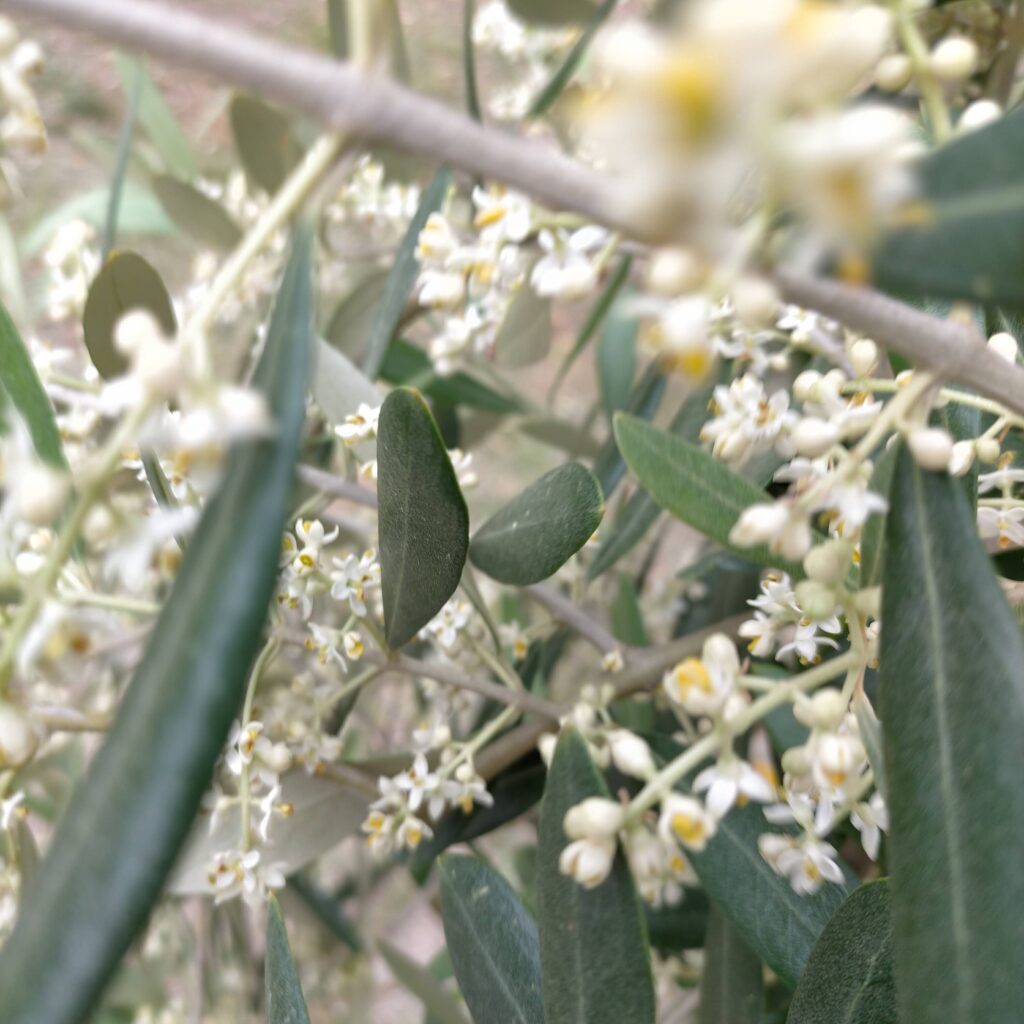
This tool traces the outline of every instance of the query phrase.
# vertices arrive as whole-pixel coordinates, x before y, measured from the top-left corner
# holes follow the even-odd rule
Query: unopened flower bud
[[[970,469],[973,463],[975,455],[975,446],[974,441],[964,441],[954,442],[948,468],[951,475],[959,477],[965,475]]]
[[[570,839],[613,838],[622,826],[624,815],[623,807],[614,801],[599,797],[591,797],[572,807],[566,812],[563,823],[565,833]]]
[[[865,618],[877,619],[880,615],[881,605],[881,589],[878,585],[858,591],[852,598],[852,603],[856,611]]]
[[[805,557],[803,563],[805,571],[810,579],[829,586],[836,586],[843,581],[849,569],[852,560],[853,550],[850,544],[841,540],[830,540],[812,548]]]
[[[980,99],[969,105],[962,113],[957,124],[957,131],[963,133],[975,130],[996,121],[1002,116],[1003,110],[999,103],[990,99]]]
[[[741,547],[751,547],[766,543],[776,538],[786,527],[789,520],[789,509],[780,503],[765,503],[750,506],[744,510],[730,532],[729,539],[731,543]]]
[[[798,422],[790,434],[790,439],[796,454],[808,458],[817,458],[827,453],[839,439],[839,430],[834,424],[816,417],[805,417]]]
[[[861,339],[851,345],[849,354],[851,363],[855,373],[859,377],[868,377],[874,369],[878,360],[878,347],[874,342],[868,339]]]
[[[752,328],[763,328],[771,325],[777,317],[780,303],[778,292],[770,282],[761,277],[747,276],[739,279],[732,288],[731,295],[735,315],[745,325]]]
[[[840,691],[834,688],[825,688],[818,691],[811,696],[798,698],[793,707],[794,716],[800,722],[808,727],[823,730],[833,730],[837,728],[848,710],[848,706]]]
[[[781,760],[782,770],[788,775],[798,777],[805,776],[811,772],[812,762],[806,747],[802,746],[791,747],[783,753]]]
[[[160,324],[152,313],[147,310],[139,308],[128,311],[119,318],[115,326],[113,334],[114,345],[120,353],[128,357],[134,356],[144,345],[154,341],[161,341],[165,340],[163,331]]]
[[[793,383],[793,395],[800,402],[814,401],[822,378],[821,372],[813,370],[805,370],[798,375]]]
[[[147,395],[155,399],[169,399],[176,395],[185,381],[185,367],[181,349],[177,344],[154,339],[144,343],[135,351],[133,361],[133,372],[140,382]]]
[[[12,501],[16,516],[23,521],[41,526],[51,524],[63,510],[69,489],[69,479],[67,475],[41,463],[36,463],[19,470],[11,491]]]
[[[929,65],[934,75],[941,80],[953,82],[968,78],[976,68],[978,56],[977,45],[971,40],[964,37],[951,36],[944,39],[934,48],[929,58]]]
[[[279,773],[285,772],[292,766],[293,760],[292,754],[285,743],[276,743],[266,750],[261,752],[260,757],[272,771]]]
[[[789,561],[797,562],[801,561],[813,544],[813,537],[809,522],[804,517],[791,517],[786,526],[776,539],[770,545],[771,550]]]
[[[987,347],[1011,363],[1016,363],[1018,354],[1018,345],[1014,336],[1007,332],[999,332],[988,338]]]
[[[977,458],[982,462],[988,464],[994,464],[999,458],[1001,450],[999,442],[994,438],[989,437],[987,438],[981,438],[975,443],[975,447]]]
[[[953,442],[951,435],[943,428],[928,427],[914,430],[907,439],[910,450],[916,462],[923,468],[934,471],[943,471],[948,468],[952,454]]]
[[[613,765],[624,774],[637,779],[648,779],[656,772],[656,766],[649,747],[643,739],[626,729],[618,729],[609,733],[607,737]]]
[[[835,610],[836,602],[836,596],[831,587],[812,579],[802,581],[796,585],[795,592],[796,601],[806,617],[815,622],[820,622],[832,616]]]
[[[552,733],[545,733],[538,739],[537,744],[538,750],[546,766],[550,766],[554,755],[554,751],[557,744],[557,736]]]
[[[656,251],[651,260],[647,275],[647,286],[650,291],[663,296],[672,297],[697,289],[705,272],[701,262],[694,253],[686,249],[664,248]]]
[[[908,85],[912,76],[912,64],[909,58],[904,53],[886,55],[878,64],[875,71],[875,81],[878,87],[887,92],[898,92]]]
[[[570,843],[562,852],[559,859],[559,869],[561,873],[572,877],[585,888],[590,889],[596,888],[607,878],[614,860],[617,842],[613,839],[583,839]]]
[[[31,721],[23,709],[8,701],[0,701],[0,767],[6,769],[19,768],[29,761],[37,749],[38,739]]]

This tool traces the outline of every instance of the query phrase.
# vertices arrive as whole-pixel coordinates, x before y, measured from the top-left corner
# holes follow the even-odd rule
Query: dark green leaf
[[[265,1011],[267,1024],[309,1024],[309,1017],[279,904],[275,896],[271,895],[268,901],[266,935],[265,980]]]
[[[468,548],[468,513],[455,473],[429,409],[418,392],[398,388],[390,394],[381,407],[378,432],[378,478],[379,522],[385,631],[388,646],[396,649],[408,641],[440,610],[459,584]]]
[[[376,379],[400,320],[407,300],[416,282],[420,266],[416,253],[419,236],[430,215],[441,207],[447,195],[451,179],[451,173],[443,167],[436,174],[422,195],[419,206],[410,221],[396,254],[370,334],[362,367],[367,377]]]
[[[748,506],[772,501],[766,492],[728,468],[701,449],[635,418],[619,413],[615,419],[615,434],[624,458],[642,485],[657,503],[679,519],[738,554],[766,565],[782,568],[797,578],[803,578],[802,567],[772,554],[766,547],[738,548],[730,543],[729,534],[741,514]]]
[[[605,509],[598,481],[579,463],[569,463],[546,473],[503,507],[475,532],[470,549],[470,558],[476,567],[498,581],[520,586],[536,583],[552,575],[587,542],[599,525]]]
[[[517,17],[531,24],[550,26],[584,22],[593,17],[598,6],[590,0],[508,0],[509,10]]]
[[[705,943],[709,912],[708,900],[700,889],[687,889],[681,903],[672,906],[664,905],[656,909],[645,904],[644,908],[649,940],[652,948],[663,954],[679,955],[684,949],[701,949]]]
[[[560,872],[559,859],[568,842],[562,823],[568,809],[589,796],[609,796],[603,779],[592,763],[585,741],[575,729],[564,730],[558,741],[541,808],[537,873],[542,974],[545,1019],[552,1024],[571,1021],[580,1024],[654,1024],[655,1002],[643,918],[625,858],[619,850],[608,879],[590,891]]]
[[[636,586],[632,579],[624,573],[620,573],[615,597],[610,610],[611,626],[616,638],[623,643],[635,646],[646,646],[649,642],[639,602],[639,597]]]
[[[642,488],[638,488],[624,506],[609,530],[604,531],[597,554],[588,571],[588,579],[593,579],[609,569],[621,558],[634,548],[656,521],[661,510],[656,501]],[[706,419],[708,402],[711,398],[712,388],[705,388],[697,392],[685,401],[669,425],[669,432],[687,441],[696,441],[701,427]]]
[[[380,377],[389,383],[410,385],[415,381],[426,381],[419,385],[422,393],[431,399],[482,410],[501,413],[515,413],[520,411],[518,404],[512,399],[501,394],[468,373],[459,371],[445,377],[433,376],[431,360],[422,350],[404,340],[396,339],[389,347],[385,360],[380,370]]]
[[[473,24],[475,16],[475,5],[474,0],[464,0],[462,33],[463,77],[466,106],[467,110],[471,117],[478,121],[482,120],[476,71],[475,53],[473,39]]]
[[[562,63],[530,105],[527,116],[533,118],[540,116],[550,108],[563,92],[571,80],[598,30],[614,9],[619,0],[607,0],[598,8],[594,9],[589,21]]]
[[[892,930],[890,916],[889,882],[884,879],[860,887],[842,904],[826,927],[811,954],[791,1004],[787,1024],[897,1024],[899,1019],[893,965]]]
[[[1017,269],[1024,263],[1024,191],[1020,186],[1021,155],[1024,151],[1024,111],[1015,111],[990,125],[964,135],[944,145],[917,165],[922,202],[915,208],[914,225],[885,235],[873,259],[873,278],[887,290],[916,295],[972,299],[1019,307],[1024,305],[1024,281]]]
[[[67,464],[52,405],[40,381],[30,356],[11,317],[4,306],[0,303],[0,400],[0,409],[9,400],[24,420],[39,458],[53,467],[66,470]],[[0,433],[8,428],[0,423]]]
[[[761,961],[745,942],[737,930],[713,903],[709,913],[700,991],[700,1024],[760,1024],[764,1000]]]
[[[0,954],[0,999],[5,1024],[74,1024],[86,1018],[99,993],[149,915],[185,839],[242,698],[277,575],[280,543],[302,423],[312,335],[310,234],[305,230],[297,242],[278,296],[256,382],[266,393],[278,430],[273,437],[240,445],[230,456],[223,483],[208,504],[110,732],[58,825],[48,854],[24,897],[17,925]]]
[[[141,62],[136,66],[130,86],[126,84],[127,103],[120,133],[116,158],[111,180],[107,210],[102,238],[101,249],[102,260],[106,260],[115,244],[123,192],[134,136],[139,105],[144,85],[144,71]]]
[[[537,1024],[543,1020],[539,942],[536,925],[504,878],[481,862],[468,857],[444,856],[439,863],[442,913],[446,940],[460,988],[476,1024]]]
[[[231,252],[242,238],[241,229],[220,204],[203,193],[193,186],[170,175],[162,174],[153,177],[151,184],[153,190],[167,214],[180,230],[204,246],[224,252]]]
[[[159,275],[148,262],[136,253],[122,251],[111,254],[91,284],[83,314],[83,332],[86,346],[95,367],[104,378],[109,379],[125,374],[129,362],[114,345],[114,329],[122,314],[134,309],[144,309],[152,313],[168,336],[173,336],[178,328],[170,297]]]
[[[332,314],[324,332],[325,340],[357,363],[363,355],[376,318],[379,305],[383,298],[389,275],[386,269],[374,269],[357,277],[348,293],[339,301]]]
[[[779,876],[761,855],[758,848],[758,838],[762,833],[780,830],[767,823],[759,807],[750,804],[744,807],[734,807],[718,825],[717,832],[703,852],[687,853],[710,899],[716,903],[759,957],[788,984],[795,985],[801,975],[810,952],[826,924],[847,894],[845,887],[827,883],[814,895],[796,894],[787,879]]]
[[[242,167],[251,183],[271,194],[276,193],[299,160],[299,149],[293,137],[288,118],[279,110],[255,97],[239,94],[232,97],[229,112],[232,134]]]
[[[860,572],[861,586],[866,588],[880,584],[882,580],[885,530],[885,516],[876,513],[868,518],[862,530],[860,549]],[[869,484],[869,490],[884,497],[888,497],[895,465],[897,452],[895,448],[888,448],[881,453],[873,469]]]
[[[512,297],[494,342],[493,357],[497,365],[512,368],[520,368],[534,364],[544,358],[551,349],[551,299],[539,296],[529,284],[529,272],[526,278]]]
[[[610,421],[615,412],[626,408],[632,390],[636,367],[636,348],[637,322],[635,317],[619,315],[618,310],[613,310],[606,320],[596,348],[597,373],[601,396],[605,411]]]
[[[652,361],[634,388],[626,412],[645,421],[653,418],[657,412],[666,387],[666,380],[656,364]],[[593,472],[600,482],[606,499],[609,499],[625,474],[627,465],[619,449],[614,430],[602,447],[594,461]]]
[[[903,1013],[917,1024],[1016,1020],[1024,1003],[1024,972],[1020,972],[1016,952],[1024,947],[1024,879],[1019,854],[1024,847],[1024,639],[991,569],[959,482],[918,468],[905,448],[900,454],[894,475],[886,540],[880,694],[892,826],[889,838],[897,979]]]
[[[431,1019],[440,1024],[467,1024],[467,1018],[458,1004],[428,968],[412,960],[389,943],[378,941],[378,950],[397,980],[423,1003]]]

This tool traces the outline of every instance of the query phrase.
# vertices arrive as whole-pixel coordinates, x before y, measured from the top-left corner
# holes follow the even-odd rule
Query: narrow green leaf
[[[530,24],[542,26],[556,26],[587,21],[591,18],[597,8],[591,0],[508,0],[507,6],[515,16]]]
[[[559,859],[568,842],[562,823],[568,809],[589,796],[609,796],[603,779],[591,761],[585,741],[575,729],[564,730],[556,747],[541,808],[537,872],[542,978],[545,1018],[549,1022],[574,1022],[578,1024],[654,1024],[655,1001],[643,918],[630,871],[620,850],[617,854],[608,879],[590,891],[560,871]]]
[[[348,16],[346,0],[327,0],[329,42],[332,55],[342,61],[348,57]]]
[[[567,87],[590,46],[598,30],[614,9],[619,0],[606,0],[603,4],[594,11],[585,27],[562,63],[531,103],[527,114],[527,118],[535,118],[540,116],[552,106]]]
[[[596,458],[603,450],[587,430],[563,418],[552,416],[524,416],[516,425],[518,430],[537,441],[577,458]]]
[[[318,341],[315,350],[315,371],[310,385],[313,397],[329,421],[336,426],[343,424],[347,416],[355,414],[362,403],[374,409],[382,403],[383,397],[379,390],[349,360],[344,354],[323,341]],[[375,458],[376,442],[371,439],[354,445],[354,451],[363,461]]]
[[[152,313],[168,336],[173,336],[177,328],[172,302],[160,275],[146,260],[134,252],[119,251],[109,257],[90,286],[83,314],[83,330],[85,344],[94,365],[103,378],[110,379],[128,372],[128,360],[114,345],[114,330],[118,321],[124,313],[134,309],[144,309]]]
[[[745,942],[740,934],[716,906],[712,903],[709,914],[700,989],[700,1024],[761,1024],[764,998],[761,961]]]
[[[223,483],[208,504],[110,732],[57,827],[49,853],[25,893],[17,925],[0,953],[0,998],[5,1024],[78,1024],[88,1013],[156,902],[192,822],[241,701],[277,575],[280,544],[302,424],[312,335],[310,234],[305,230],[297,241],[278,296],[256,382],[265,392],[278,429],[274,437],[240,444],[230,456]]]
[[[610,608],[611,627],[616,638],[623,643],[640,647],[648,645],[649,640],[645,626],[636,585],[631,578],[624,573],[620,573],[615,597]]]
[[[299,149],[292,132],[290,122],[284,113],[259,98],[238,93],[232,99],[228,110],[233,139],[241,164],[250,182],[272,195],[276,193],[299,160]]]
[[[435,423],[421,395],[408,389],[395,389],[382,404],[378,429],[378,480],[379,520],[385,635],[389,647],[396,648],[409,641],[440,609],[459,585],[468,547],[468,512],[455,473]]]
[[[512,298],[493,345],[493,358],[497,365],[509,368],[522,368],[540,361],[549,353],[551,345],[551,299],[538,295],[530,285],[528,272],[522,284]]]
[[[11,317],[4,306],[0,305],[0,389],[12,403],[25,422],[39,458],[57,469],[68,469],[52,405],[40,381],[30,356]],[[7,429],[0,423],[0,433]]]
[[[1024,261],[1024,192],[1020,180],[1021,155],[1024,151],[1024,112],[1017,110],[987,126],[954,139],[921,161],[917,168],[921,200],[912,225],[884,236],[873,258],[873,277],[884,289],[911,295],[973,299],[986,303],[1000,303],[1020,308],[1024,303],[1024,284],[1017,269]]]
[[[375,268],[354,278],[351,288],[340,300],[332,313],[324,332],[325,339],[352,360],[359,361],[365,351],[389,277],[388,270]]]
[[[471,117],[478,121],[482,121],[482,116],[479,98],[476,70],[475,52],[473,40],[473,24],[475,16],[475,5],[474,0],[464,0],[462,35],[463,77],[466,107]]]
[[[633,389],[626,412],[645,421],[652,419],[657,412],[666,388],[666,378],[653,360]],[[626,473],[627,464],[620,450],[614,429],[594,460],[593,472],[600,482],[607,501]]]
[[[885,545],[885,527],[886,517],[876,513],[868,518],[862,530],[860,549],[860,578],[862,587],[878,586],[882,581],[883,564]],[[896,461],[897,451],[893,446],[883,451],[877,460],[869,480],[869,490],[884,497],[888,496]]]
[[[409,224],[397,251],[367,345],[362,368],[368,378],[376,379],[400,320],[407,300],[415,284],[420,265],[416,253],[419,235],[430,215],[441,207],[447,195],[452,175],[446,168],[441,168],[424,191],[419,205]]]
[[[869,699],[862,688],[857,688],[851,701],[851,706],[857,721],[859,733],[862,740],[873,772],[875,785],[884,800],[888,801],[888,787],[884,761],[883,747],[884,747],[882,726]]]
[[[637,545],[654,524],[661,512],[660,505],[642,488],[638,488],[622,509],[610,529],[602,532],[602,537],[597,554],[588,571],[588,579],[593,579],[605,572]],[[669,427],[670,433],[687,441],[696,441],[701,427],[707,417],[707,406],[713,389],[709,387],[696,392],[685,401],[676,414]]]
[[[498,581],[520,586],[536,583],[552,575],[585,544],[600,523],[604,510],[603,499],[598,481],[579,463],[569,463],[546,473],[503,507],[475,532],[470,549],[470,559],[476,567]]]
[[[544,1019],[542,998],[539,941],[536,925],[513,890],[501,875],[478,860],[448,855],[440,859],[441,903],[445,935],[456,977],[475,1024],[537,1024]]]
[[[138,62],[130,86],[125,89],[127,103],[118,142],[117,153],[110,184],[108,205],[102,238],[101,249],[102,259],[105,261],[115,245],[124,186],[135,132],[138,110],[144,84],[144,73],[142,64]]]
[[[727,548],[747,558],[769,566],[782,568],[797,578],[803,578],[802,567],[773,554],[765,547],[739,548],[730,543],[729,534],[742,512],[750,505],[771,502],[769,495],[754,484],[729,469],[700,448],[634,418],[620,413],[615,417],[615,435],[624,458],[642,485],[659,505],[676,517]]]
[[[758,837],[764,832],[783,831],[767,823],[759,807],[750,804],[744,807],[734,807],[719,824],[716,833],[703,852],[687,854],[710,899],[717,905],[759,957],[789,985],[795,985],[802,973],[810,952],[826,924],[847,894],[845,887],[827,883],[814,895],[797,894],[786,879],[778,875],[758,851]]]
[[[178,120],[168,105],[161,91],[146,70],[142,61],[138,58],[118,53],[115,58],[116,68],[126,94],[130,93],[132,84],[138,76],[142,83],[139,101],[138,118],[147,135],[160,154],[168,171],[172,174],[187,181],[194,179],[199,172],[194,155]]]
[[[220,204],[203,193],[193,186],[170,175],[160,174],[152,178],[151,187],[167,214],[180,230],[204,246],[223,252],[231,252],[242,238],[241,229]]]
[[[859,887],[839,908],[824,930],[810,957],[791,1004],[786,1024],[897,1024],[899,1019],[893,965],[892,931],[888,880],[883,879]],[[914,1014],[908,1020],[919,1019]]]
[[[397,980],[423,1003],[432,1019],[439,1024],[467,1024],[467,1019],[461,1008],[428,968],[415,962],[389,943],[379,940],[378,950]]]
[[[991,569],[959,482],[918,468],[905,448],[899,456],[894,476],[886,540],[880,704],[892,826],[889,837],[897,982],[905,1017],[919,1024],[1016,1020],[1024,1003],[1024,972],[1019,971],[1018,951],[1024,947],[1024,874],[1019,863],[1024,837],[1024,639]]]
[[[637,333],[637,321],[635,317],[619,315],[617,310],[613,310],[606,320],[596,348],[596,364],[600,393],[606,414],[611,421],[614,413],[625,409],[632,391],[637,361],[636,343]]]
[[[280,906],[276,898],[272,894],[268,900],[266,934],[265,983],[265,1002],[266,1024],[309,1024],[309,1017],[298,974],[293,958]]]

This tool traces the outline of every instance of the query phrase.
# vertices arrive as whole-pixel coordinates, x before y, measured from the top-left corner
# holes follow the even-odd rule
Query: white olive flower
[[[721,758],[717,763],[702,770],[695,779],[693,785],[694,793],[707,791],[706,802],[708,811],[717,819],[721,820],[737,800],[742,798],[765,803],[772,801],[776,795],[774,787],[746,761],[734,756]]]
[[[597,284],[599,271],[592,255],[606,244],[607,236],[606,230],[591,224],[570,233],[562,229],[541,231],[538,240],[541,248],[545,254],[535,264],[531,273],[531,285],[539,295],[572,299],[584,296],[593,291]]]
[[[876,791],[867,802],[857,803],[849,819],[861,834],[861,843],[865,852],[871,860],[877,860],[880,843],[881,832],[889,829],[889,815],[885,802],[880,793]]]
[[[675,793],[671,793],[662,800],[658,826],[661,836],[667,841],[674,841],[696,852],[703,850],[717,829],[717,819],[707,811],[702,803],[695,798]]]
[[[615,857],[617,847],[616,838],[588,838],[573,841],[563,849],[559,859],[559,869],[561,873],[572,877],[585,888],[592,889],[598,886],[608,877]]]
[[[766,833],[759,836],[758,846],[762,855],[777,874],[788,879],[795,893],[810,895],[818,891],[826,881],[841,885],[844,881],[843,873],[837,862],[837,851],[830,845],[808,834],[800,838],[776,833]]]
[[[738,684],[740,665],[735,647],[731,640],[722,634],[714,634],[705,641],[701,658],[690,657],[679,663],[663,677],[663,687],[669,698],[691,715],[714,717],[720,712],[726,700]]]

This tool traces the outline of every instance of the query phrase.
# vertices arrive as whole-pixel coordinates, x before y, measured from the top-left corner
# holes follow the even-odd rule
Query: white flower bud
[[[31,721],[23,709],[8,701],[0,701],[0,767],[7,769],[20,767],[27,763],[36,751],[38,744],[38,739]]]
[[[990,99],[980,99],[969,105],[962,113],[957,124],[957,131],[963,133],[978,129],[994,122],[1002,116],[1003,110],[999,103]]]
[[[925,427],[913,431],[908,438],[908,444],[915,461],[923,468],[934,471],[942,471],[948,469],[952,454],[953,442],[951,435],[943,428]]]
[[[1001,449],[999,441],[994,438],[980,438],[975,444],[975,448],[977,457],[981,462],[988,464],[994,464],[998,459],[1000,455]]]
[[[784,752],[781,759],[781,764],[784,772],[791,776],[800,777],[808,775],[812,768],[812,760],[805,746],[797,746],[789,749]]]
[[[647,274],[647,286],[650,291],[663,296],[673,297],[698,288],[704,273],[704,269],[698,257],[690,250],[674,248],[664,248],[656,251],[651,259]]]
[[[545,733],[538,739],[537,746],[539,753],[546,766],[550,766],[554,755],[554,751],[557,744],[557,735],[552,733]]]
[[[836,594],[829,586],[814,580],[804,580],[797,584],[795,590],[795,597],[798,605],[806,617],[815,622],[820,622],[832,616],[835,611],[836,603]]]
[[[224,386],[218,390],[216,404],[221,416],[221,424],[225,440],[231,440],[264,436],[272,432],[274,424],[264,394],[251,388]]]
[[[649,747],[643,739],[626,729],[617,729],[609,733],[607,737],[613,765],[624,774],[637,779],[648,779],[656,772],[656,766]]]
[[[944,39],[934,48],[929,58],[929,64],[933,73],[940,80],[952,82],[963,80],[970,76],[976,68],[978,53],[976,44],[968,38],[952,36]]]
[[[879,617],[881,608],[881,589],[879,585],[856,592],[852,600],[853,606],[863,617],[876,619]]]
[[[1018,345],[1014,336],[1007,332],[1000,332],[991,336],[988,340],[987,344],[988,348],[1002,357],[1011,363],[1016,363],[1018,354]]]
[[[857,736],[849,734],[826,734],[819,738],[816,750],[816,767],[827,782],[835,786],[842,786],[862,769],[866,760],[866,753],[862,742]]]
[[[820,372],[813,370],[805,370],[798,375],[794,381],[792,389],[794,397],[801,402],[807,402],[815,400],[822,377]]]
[[[859,377],[868,377],[877,365],[878,357],[878,347],[874,342],[868,339],[862,339],[855,342],[850,348],[850,360],[855,373]]]
[[[69,490],[69,480],[67,475],[41,463],[34,463],[19,470],[11,491],[12,502],[16,516],[23,521],[41,526],[51,524],[63,509]]]
[[[562,852],[559,859],[559,869],[561,873],[572,877],[585,888],[590,889],[596,888],[607,878],[614,860],[616,849],[615,839],[583,839],[570,843]]]
[[[286,771],[292,766],[293,760],[292,754],[285,743],[275,743],[268,749],[261,752],[260,758],[273,772],[282,773]]]
[[[843,581],[849,569],[854,551],[849,543],[839,540],[830,540],[812,548],[805,557],[803,563],[805,571],[810,579],[829,586],[837,586]]]
[[[114,343],[119,352],[128,357],[133,357],[146,343],[164,341],[164,334],[160,324],[150,311],[143,309],[133,309],[123,314],[116,323],[113,334]]]
[[[788,560],[796,562],[801,561],[813,544],[813,537],[810,525],[806,518],[795,518],[791,517],[783,531],[770,546],[772,551],[781,555]]]
[[[174,397],[180,390],[186,379],[186,373],[182,350],[177,344],[153,339],[141,344],[134,354],[133,363],[133,373],[138,379],[147,395],[155,399],[168,399]]]
[[[959,477],[968,473],[973,463],[975,455],[975,442],[966,440],[954,443],[948,468],[951,475]]]
[[[624,810],[621,804],[605,798],[591,797],[572,807],[566,812],[563,823],[565,834],[571,839],[613,838],[622,826],[624,815]]]
[[[779,503],[752,505],[744,510],[730,532],[729,537],[730,542],[741,547],[752,547],[774,540],[786,527],[789,521],[789,508]]]
[[[799,697],[793,705],[794,718],[808,727],[823,730],[833,730],[837,728],[848,710],[848,705],[839,690],[834,688],[823,688],[809,697]]]
[[[790,439],[796,454],[809,458],[817,458],[827,453],[839,440],[839,430],[834,424],[816,417],[805,417],[798,422],[791,432]]]
[[[877,65],[875,73],[875,81],[878,87],[887,92],[898,92],[908,85],[912,76],[912,64],[908,56],[902,53],[886,55]]]
[[[13,21],[5,16],[0,16],[0,56],[4,56],[11,52],[17,44],[19,37],[18,30]]]
[[[748,327],[757,328],[770,326],[777,318],[780,302],[778,292],[770,282],[760,277],[746,276],[738,279],[731,291],[731,295],[734,311],[737,318]]]

